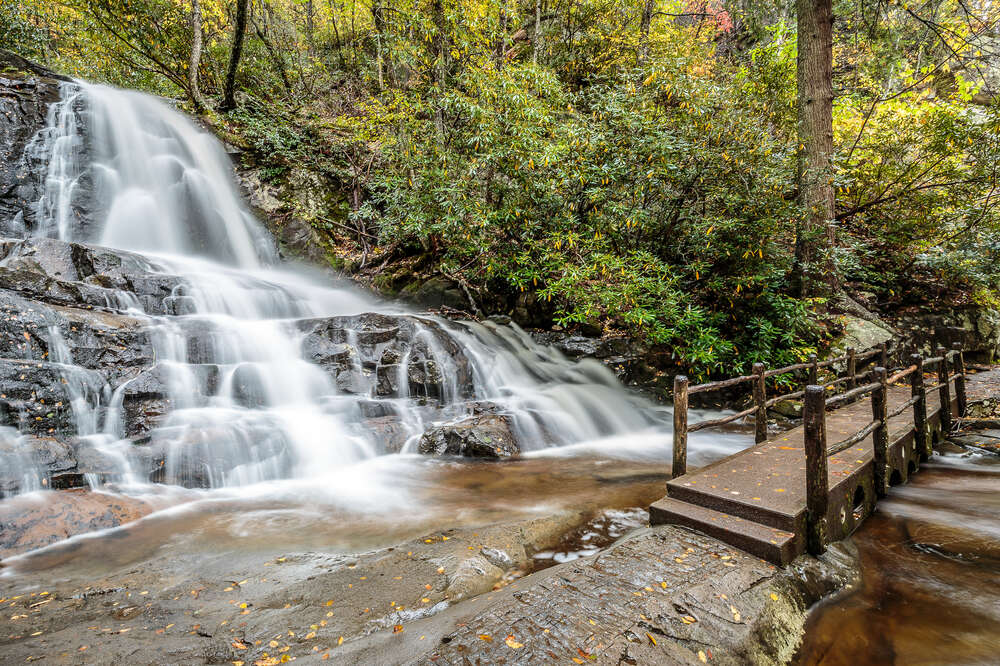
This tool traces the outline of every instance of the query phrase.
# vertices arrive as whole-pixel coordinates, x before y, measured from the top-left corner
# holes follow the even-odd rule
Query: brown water
[[[1000,664],[1000,458],[950,454],[933,458],[908,485],[895,488],[853,538],[860,552],[863,579],[861,587],[822,604],[811,616],[798,665],[841,666],[935,664]]]
[[[397,460],[400,483],[398,497],[365,498],[356,505],[329,502],[308,485],[290,489],[285,483],[272,492],[262,489],[258,496],[164,488],[161,494],[145,498],[160,508],[156,513],[121,527],[82,535],[5,562],[15,574],[45,571],[61,580],[104,574],[162,554],[232,553],[234,557],[313,550],[334,553],[355,553],[392,545],[439,530],[474,527],[522,517],[545,516],[564,509],[581,510],[593,516],[599,533],[605,516],[611,516],[603,533],[589,537],[603,546],[622,527],[615,516],[627,515],[630,527],[637,507],[644,507],[662,496],[670,467],[661,457],[637,462],[593,457],[530,458],[500,462],[445,462],[432,459]],[[58,495],[39,493],[35,501],[43,502]]]

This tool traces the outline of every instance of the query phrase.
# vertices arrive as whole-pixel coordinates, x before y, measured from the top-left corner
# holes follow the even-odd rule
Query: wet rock
[[[440,276],[436,276],[422,282],[416,282],[409,285],[400,292],[399,296],[429,308],[438,308],[445,307],[460,310],[464,310],[470,307],[469,301],[459,287],[453,281]]]
[[[434,427],[425,432],[419,443],[419,453],[431,455],[452,455],[470,457],[495,458],[508,457],[519,453],[519,448],[512,432],[509,417],[495,414],[486,414],[467,418],[457,422]]]
[[[14,426],[23,433],[65,435],[77,434],[77,418],[86,415],[74,412],[72,405],[74,397],[81,400],[78,411],[97,406],[106,383],[99,373],[81,368],[44,362],[0,359],[0,413],[1,425]]]
[[[23,435],[3,428],[0,432],[0,498],[14,495],[23,492],[48,488],[75,487],[82,485],[82,480],[76,472],[77,465],[72,446],[65,441],[54,437],[41,437],[33,435]]]
[[[42,238],[31,238],[25,240],[0,244],[0,285],[28,298],[50,304],[118,310],[139,307],[149,314],[167,314],[164,302],[186,283],[181,278],[160,272],[160,269],[137,254]]]
[[[33,203],[38,200],[40,184],[24,156],[25,148],[36,134],[46,127],[49,104],[58,101],[60,85],[69,80],[6,51],[0,49],[0,144],[0,236],[19,236],[32,227],[34,215]]]
[[[112,385],[117,385],[153,363],[153,354],[144,322],[125,315],[48,305],[21,297],[11,292],[0,290],[0,357],[15,359],[62,361],[57,336],[64,343],[73,363],[88,369],[100,371]]]
[[[255,482],[263,479],[286,478],[291,474],[295,459],[286,441],[263,423],[257,428],[252,421],[243,423],[238,427],[215,426],[204,424],[192,428],[174,427],[153,430],[143,442],[132,449],[130,457],[134,465],[146,475],[151,482],[178,485],[189,488],[211,488]]]
[[[397,416],[388,415],[373,418],[369,418],[364,421],[363,426],[369,433],[373,434],[377,442],[379,455],[398,453],[402,450],[410,435],[409,431]]]
[[[212,364],[193,364],[181,367],[159,363],[128,382],[122,390],[122,405],[124,433],[129,437],[142,437],[151,430],[161,425],[172,408],[172,404],[169,398],[169,385],[173,382],[187,384],[192,399],[211,395],[216,392],[219,380],[219,367]]]
[[[599,337],[566,333],[561,330],[532,331],[531,336],[536,342],[553,347],[572,359],[594,358],[612,370],[620,380],[629,383],[648,384],[650,378],[657,373],[647,363],[648,349],[643,343],[625,336],[613,336]]]
[[[118,526],[131,522],[150,513],[151,507],[142,500],[81,489],[47,493],[42,497],[17,497],[0,504],[0,558],[6,557],[38,548],[75,535]]]
[[[360,315],[300,321],[299,326],[305,333],[302,343],[304,357],[336,376],[338,386],[342,391],[355,394],[370,394],[385,397],[410,397],[440,399],[453,389],[456,394],[453,398],[468,398],[473,394],[471,366],[461,347],[437,321],[420,319],[410,316],[368,313]],[[406,365],[405,372],[400,372],[401,364]]]
[[[784,400],[774,404],[769,410],[787,419],[797,419],[802,418],[803,405],[801,401],[789,400]]]

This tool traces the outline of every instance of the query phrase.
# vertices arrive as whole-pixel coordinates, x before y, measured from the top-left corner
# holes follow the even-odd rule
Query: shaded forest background
[[[806,210],[800,195],[802,145],[796,118],[796,3],[709,0],[23,0],[0,7],[0,45],[68,74],[174,98],[223,138],[252,155],[264,184],[290,194],[287,215],[309,223],[323,252],[337,269],[366,275],[386,292],[398,291],[410,275],[440,276],[459,286],[472,313],[521,312],[524,323],[634,336],[701,376],[758,361],[778,365],[796,362],[823,346],[832,311],[886,313],[927,304],[1000,306],[1000,217],[997,206],[1000,111],[992,93],[1000,79],[997,26],[1000,8],[959,0],[833,2],[834,218],[827,229],[802,230]],[[817,247],[813,274],[796,259],[797,243]]]

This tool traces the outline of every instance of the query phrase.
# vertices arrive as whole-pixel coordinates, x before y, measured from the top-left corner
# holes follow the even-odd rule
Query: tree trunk
[[[188,79],[190,96],[197,112],[201,112],[207,107],[200,92],[198,82],[198,74],[200,66],[202,49],[202,18],[200,0],[192,0],[191,26],[192,30],[192,45],[188,70]]]
[[[373,0],[371,8],[376,38],[376,50],[378,81],[380,90],[384,90],[384,71],[386,66],[384,57],[385,49],[384,45],[385,33],[385,25],[384,8],[381,0]]]
[[[444,144],[444,131],[443,98],[445,91],[446,79],[446,38],[445,34],[446,24],[442,0],[433,0],[433,14],[435,26],[437,32],[434,42],[436,58],[434,70],[434,77],[437,88],[438,97],[435,114],[435,123],[438,142],[441,148]]]
[[[537,65],[539,52],[541,43],[541,0],[536,0],[535,5],[535,22],[533,34],[533,64]]]
[[[241,55],[246,29],[249,0],[237,0],[237,11],[233,43],[226,78],[223,104],[220,108],[224,111],[235,109],[235,82],[236,74]]]
[[[655,0],[645,0],[642,10],[640,25],[640,30],[639,51],[637,60],[640,64],[647,58],[649,49],[649,36]]]
[[[803,294],[834,293],[840,288],[833,253],[835,243],[833,170],[831,160],[833,151],[832,92],[832,0],[797,0],[797,27],[798,51],[797,68],[799,157],[798,172],[800,201],[804,210],[804,218],[796,229],[796,260],[798,276]]]
[[[291,95],[292,89],[282,57],[279,56],[271,40],[265,31],[267,24],[261,27],[251,16],[250,20],[258,37],[264,46],[275,70],[278,73],[285,91]]]

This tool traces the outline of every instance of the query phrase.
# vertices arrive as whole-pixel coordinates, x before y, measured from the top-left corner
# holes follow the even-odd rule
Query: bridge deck
[[[778,564],[784,564],[804,552],[806,498],[804,428],[800,426],[773,436],[769,440],[672,480],[667,483],[668,496],[650,507],[651,524],[673,523],[692,527]],[[872,512],[876,500],[873,475],[873,442],[871,436],[848,449],[828,458],[829,497],[828,528],[831,540],[846,537]],[[923,456],[913,448],[913,411],[909,409],[889,420],[889,457],[893,483],[903,482],[918,467]],[[870,397],[828,413],[826,417],[828,446],[847,438],[872,421]],[[927,397],[928,421],[934,438],[939,430],[939,399],[936,391]],[[888,390],[888,409],[890,413],[910,398],[910,387],[894,386]]]

